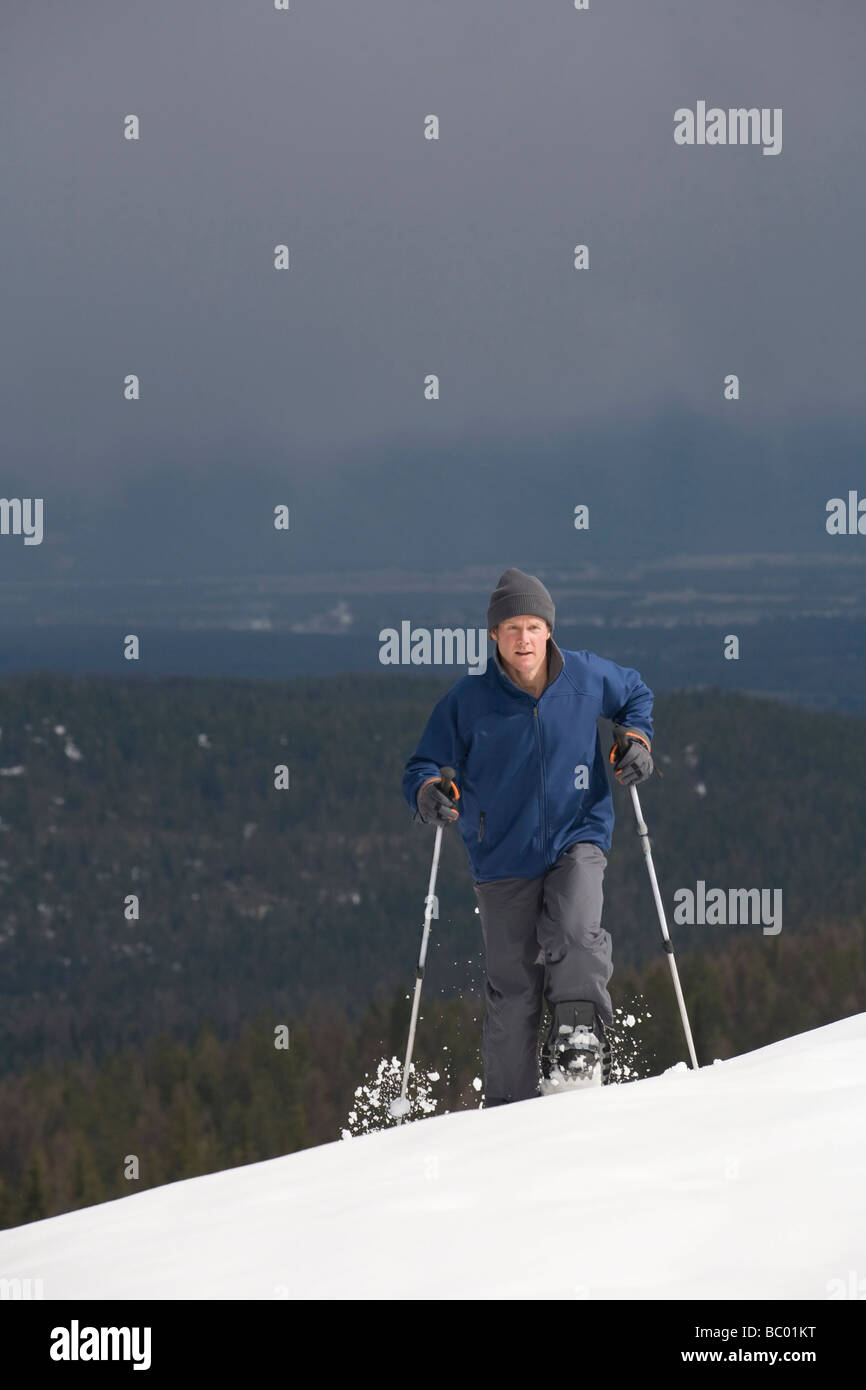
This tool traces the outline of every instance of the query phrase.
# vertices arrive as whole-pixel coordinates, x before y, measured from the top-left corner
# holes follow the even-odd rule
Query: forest
[[[0,759],[0,1225],[15,1225],[164,1183],[342,1139],[358,1086],[405,1045],[433,836],[401,798],[400,779],[434,702],[453,682],[389,671],[380,675],[274,681],[20,677],[3,680]],[[863,721],[707,688],[657,697],[653,754],[661,774],[639,789],[701,1064],[709,1064],[862,1010],[866,983],[866,869],[862,852]],[[614,787],[617,824],[605,881],[604,923],[614,939],[615,1062],[622,1083],[662,1071],[687,1057],[648,880],[626,794]],[[416,1053],[419,1072],[433,1071],[436,1114],[479,1104],[484,971],[474,898],[463,843],[446,831]],[[770,937],[758,926],[672,925],[674,894],[701,881],[726,888],[782,890],[785,927]],[[289,768],[289,786],[278,791],[274,769]],[[291,1045],[275,1047],[275,1034],[286,1027]]]

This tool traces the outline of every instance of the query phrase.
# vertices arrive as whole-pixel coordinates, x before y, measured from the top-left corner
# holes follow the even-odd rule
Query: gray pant
[[[549,1005],[585,999],[594,1003],[603,1022],[610,1025],[614,1019],[607,985],[612,974],[611,937],[601,926],[603,896],[602,883],[608,857],[597,845],[580,841],[566,850],[548,872],[536,878],[514,877],[473,884],[480,913],[486,963],[486,1010],[483,1028],[483,1058],[486,1101],[518,1101],[538,1095],[538,1033],[544,997]]]

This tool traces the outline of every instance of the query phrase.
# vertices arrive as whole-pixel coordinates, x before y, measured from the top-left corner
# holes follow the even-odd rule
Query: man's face
[[[546,644],[551,630],[546,621],[532,615],[523,615],[505,620],[495,628],[489,630],[489,636],[497,642],[503,660],[531,679],[539,669],[546,656]]]

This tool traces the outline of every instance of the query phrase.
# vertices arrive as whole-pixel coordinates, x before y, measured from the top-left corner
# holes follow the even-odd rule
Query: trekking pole
[[[435,887],[444,825],[440,822],[437,826],[427,896],[425,900],[426,907],[420,952],[416,972],[415,989],[412,1007],[406,1057],[403,1072],[400,1097],[391,1102],[390,1114],[398,1119],[398,1124],[402,1124],[403,1119],[410,1109],[407,1094],[408,1079],[414,1042],[429,935],[435,900]],[[441,781],[438,788],[447,795],[456,771],[450,767],[440,767]]]
[[[663,941],[663,946],[667,955],[693,1069],[699,1069],[690,1026],[675,960],[673,946],[669,935],[662,901],[652,858],[647,827],[642,815],[636,785],[629,786],[637,824],[636,832],[640,839],[647,866],[659,919]],[[622,727],[614,725],[614,737],[621,754],[628,746],[628,738]]]

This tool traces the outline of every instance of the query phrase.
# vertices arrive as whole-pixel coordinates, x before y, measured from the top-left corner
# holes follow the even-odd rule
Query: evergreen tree
[[[105,1185],[98,1171],[91,1145],[85,1136],[79,1131],[73,1133],[71,1137],[73,1152],[71,1190],[72,1200],[71,1205],[72,1209],[94,1205],[106,1198]]]
[[[20,1217],[22,1225],[44,1219],[49,1214],[47,1190],[47,1167],[45,1155],[41,1146],[36,1146],[32,1152],[24,1173],[20,1204]]]
[[[16,1204],[11,1188],[5,1179],[0,1174],[0,1230],[16,1226],[19,1222],[17,1215]]]

